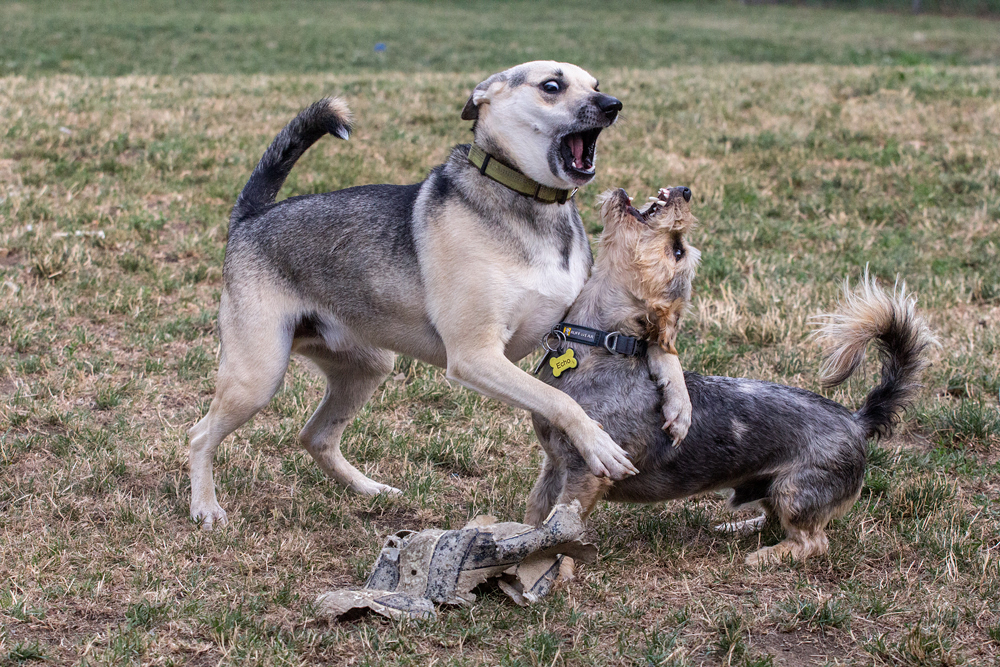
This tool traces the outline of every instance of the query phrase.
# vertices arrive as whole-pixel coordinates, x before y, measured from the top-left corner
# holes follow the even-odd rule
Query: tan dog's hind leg
[[[216,449],[224,438],[248,421],[270,401],[280,384],[287,368],[291,348],[290,333],[278,317],[264,316],[238,322],[230,320],[232,313],[225,292],[220,307],[219,321],[223,344],[215,394],[207,415],[188,431],[190,442],[189,462],[192,494],[190,516],[207,530],[227,522],[227,516],[217,500],[213,476],[213,462]]]
[[[825,531],[822,527],[804,530],[788,526],[787,531],[788,537],[780,543],[774,546],[761,548],[748,556],[745,561],[747,565],[758,566],[766,564],[777,563],[788,557],[800,560],[827,553],[829,544]]]
[[[355,415],[367,401],[393,367],[394,353],[380,349],[358,350],[347,353],[335,353],[323,348],[312,347],[296,351],[311,358],[326,375],[328,384],[323,401],[299,434],[300,441],[324,472],[342,485],[360,494],[372,496],[381,493],[400,493],[399,489],[373,481],[346,460],[340,450],[341,436]]]

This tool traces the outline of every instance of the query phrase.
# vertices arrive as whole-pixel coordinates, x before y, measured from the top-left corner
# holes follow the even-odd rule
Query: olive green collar
[[[471,144],[468,156],[469,161],[484,175],[518,193],[532,198],[542,203],[556,203],[563,204],[575,195],[577,189],[570,190],[553,188],[539,184],[518,171],[497,160],[477,145]]]

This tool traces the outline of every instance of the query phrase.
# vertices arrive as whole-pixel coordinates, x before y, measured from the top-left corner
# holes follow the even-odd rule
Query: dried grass
[[[741,565],[746,554],[779,534],[735,538],[711,532],[724,510],[721,496],[647,507],[601,505],[592,526],[603,555],[568,589],[531,609],[515,609],[495,594],[431,623],[324,625],[313,620],[310,603],[318,592],[359,582],[386,533],[400,528],[457,527],[479,512],[519,519],[538,459],[528,416],[448,384],[439,370],[403,359],[347,434],[345,450],[368,474],[407,490],[401,498],[358,498],[327,482],[293,439],[322,394],[319,379],[303,364],[294,364],[276,401],[223,445],[217,460],[220,497],[234,523],[208,535],[189,523],[185,428],[204,413],[212,390],[217,342],[214,332],[228,207],[269,139],[296,110],[331,91],[348,97],[359,123],[351,142],[320,142],[293,172],[288,195],[365,183],[417,181],[469,133],[458,112],[478,75],[238,76],[0,79],[0,332],[0,661],[103,664],[770,664],[992,664],[1000,647],[997,432],[986,417],[995,415],[1000,365],[1000,191],[1000,78],[996,68],[728,66],[600,73],[603,87],[625,101],[622,123],[601,138],[599,180],[579,195],[584,220],[595,231],[594,195],[613,185],[644,193],[663,185],[689,184],[700,227],[691,235],[706,257],[679,345],[687,368],[776,380],[818,390],[819,349],[807,339],[810,317],[833,306],[843,277],[858,277],[867,262],[881,279],[905,278],[944,346],[933,353],[925,392],[901,435],[873,452],[867,487],[854,511],[831,527],[829,557],[753,571]],[[828,395],[855,406],[873,381],[871,374]]]

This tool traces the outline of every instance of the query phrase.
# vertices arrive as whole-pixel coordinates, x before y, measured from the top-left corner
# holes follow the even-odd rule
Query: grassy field
[[[472,0],[467,2],[330,2],[326,0],[212,0],[178,0],[167,4],[161,0],[40,0],[0,5],[0,75],[68,74],[110,76],[144,73],[167,74],[216,73],[241,74],[306,72],[491,71],[523,61],[546,58],[572,61],[594,70],[620,67],[639,68],[720,63],[940,64],[986,64],[1000,60],[999,23],[974,19],[770,6],[745,7],[733,2],[688,3],[622,0],[612,3]],[[374,51],[377,43],[385,44],[385,51]]]
[[[429,4],[412,25],[414,51],[407,53],[371,25],[374,10],[352,4],[328,55],[319,45],[324,26],[340,20],[331,10],[314,22],[305,2],[251,16],[225,4],[155,14],[142,4],[114,6],[117,23],[103,24],[100,4],[0,6],[0,62],[12,75],[0,78],[0,501],[0,664],[526,665],[991,665],[1000,651],[1000,500],[1000,74],[995,23],[728,5],[634,5],[615,40],[632,50],[588,49],[571,34],[597,39],[612,14],[601,9],[544,10],[558,26],[551,41],[537,24],[523,37],[489,18],[531,22],[522,5],[502,3],[494,13]],[[618,185],[641,194],[665,184],[690,184],[700,225],[691,239],[705,254],[680,346],[685,368],[763,378],[817,390],[818,349],[807,338],[810,316],[834,307],[841,281],[868,266],[888,283],[904,277],[940,339],[921,399],[896,438],[872,448],[866,487],[851,514],[831,525],[829,556],[752,571],[741,564],[747,553],[781,538],[775,527],[746,538],[715,534],[710,527],[727,517],[720,495],[655,506],[600,505],[591,526],[602,555],[571,587],[528,609],[516,608],[500,594],[487,594],[472,608],[445,610],[436,622],[327,624],[316,620],[311,603],[321,591],[361,583],[386,534],[402,528],[457,527],[478,513],[518,520],[540,458],[527,415],[448,384],[439,370],[404,358],[345,436],[345,453],[375,478],[406,489],[402,498],[358,498],[328,483],[294,439],[323,392],[317,375],[296,361],[273,404],[221,446],[216,481],[232,526],[206,534],[189,522],[185,429],[204,413],[212,394],[218,342],[214,330],[229,207],[268,141],[303,106],[328,92],[345,96],[358,118],[351,142],[322,140],[294,170],[282,196],[375,182],[415,182],[470,133],[458,116],[469,90],[486,74],[520,60],[549,54],[589,66],[625,105],[622,121],[601,137],[598,180],[578,195],[584,221],[596,233],[595,196]],[[484,49],[465,60],[471,42],[435,46],[444,17],[466,31],[484,30]],[[855,406],[875,379],[870,373],[827,395]],[[785,45],[789,52],[740,57],[741,39]],[[383,3],[385,25],[405,25],[400,3]],[[367,52],[375,39],[390,44],[383,63]],[[304,60],[296,60],[294,26],[302,21]],[[127,26],[167,26],[140,38]],[[894,61],[892,43],[920,58]]]

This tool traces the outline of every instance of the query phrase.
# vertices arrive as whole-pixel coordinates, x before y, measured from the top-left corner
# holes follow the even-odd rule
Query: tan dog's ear
[[[477,85],[467,101],[462,111],[461,116],[462,120],[477,120],[479,115],[479,106],[490,101],[495,94],[504,86],[508,78],[506,73],[502,72],[493,75],[484,81]]]

